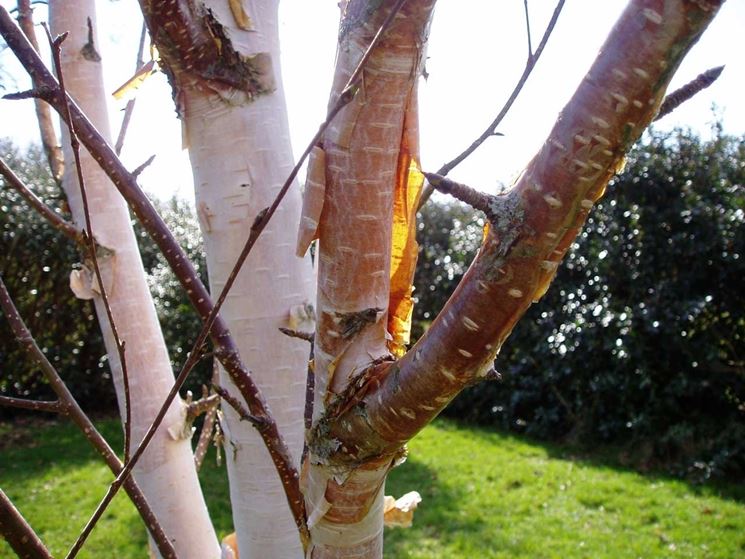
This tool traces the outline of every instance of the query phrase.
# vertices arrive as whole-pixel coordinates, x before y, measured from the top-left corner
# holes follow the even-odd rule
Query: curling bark
[[[173,382],[173,376],[168,355],[148,287],[126,204],[99,166],[87,152],[80,151],[95,237],[101,247],[98,259],[115,322],[121,338],[126,344],[126,358],[132,406],[131,412],[132,444],[137,444],[152,421]],[[179,557],[200,559],[220,557],[219,547],[200,488],[190,447],[191,429],[184,423],[185,409],[180,399],[171,408],[156,438],[135,469],[135,478],[150,502],[164,530],[174,542]],[[91,0],[56,0],[50,3],[50,23],[54,33],[69,32],[62,49],[62,69],[69,92],[107,140],[111,139],[101,67],[101,57],[97,50],[95,2]],[[93,299],[101,326],[123,418],[125,414],[121,363],[97,283],[91,274],[92,264],[88,260],[82,270],[74,273],[71,279],[79,296]],[[67,165],[62,181],[76,224],[81,228],[86,226],[80,188],[74,165]],[[66,161],[73,161],[69,130],[63,125],[63,143]]]
[[[294,165],[279,59],[278,0],[258,2],[207,1],[190,10],[181,2],[142,2],[146,19],[169,76],[183,127],[184,146],[188,148],[194,177],[197,213],[205,242],[211,293],[220,293],[258,214],[271,203]],[[309,257],[297,258],[294,253],[295,228],[301,211],[298,185],[287,194],[244,265],[221,313],[237,342],[240,354],[265,396],[272,413],[299,469],[304,437],[303,413],[309,348],[306,342],[283,335],[277,328],[286,327],[313,332],[314,279]],[[283,488],[264,444],[251,423],[242,420],[230,406],[223,406],[227,461],[234,526],[241,558],[299,558],[303,555],[294,521],[289,513]],[[220,368],[220,384],[237,394],[228,375]],[[168,25],[175,17],[186,32],[177,37]]]

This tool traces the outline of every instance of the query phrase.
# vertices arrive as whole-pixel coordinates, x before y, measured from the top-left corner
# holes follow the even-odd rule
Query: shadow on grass
[[[42,476],[50,471],[60,472],[72,470],[87,462],[98,462],[102,460],[100,456],[75,425],[70,421],[61,418],[56,420],[26,420],[1,424],[0,429],[4,444],[0,448],[0,481],[9,486]],[[121,426],[115,418],[96,422],[97,429],[117,453],[121,448],[123,438]]]
[[[656,469],[642,470],[623,463],[621,456],[627,454],[618,446],[597,446],[593,447],[569,444],[564,445],[546,441],[533,437],[503,431],[469,423],[455,421],[451,419],[442,419],[441,424],[471,431],[492,440],[498,440],[502,443],[514,442],[542,448],[550,458],[608,470],[619,473],[631,473],[642,476],[650,482],[675,482],[685,485],[688,491],[698,496],[715,497],[729,500],[741,504],[745,503],[745,484],[719,479],[710,479],[702,482],[675,476],[663,470]]]

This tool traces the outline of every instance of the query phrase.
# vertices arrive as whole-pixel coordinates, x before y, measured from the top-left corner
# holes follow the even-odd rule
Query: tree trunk
[[[327,415],[338,413],[337,402],[350,403],[344,390],[362,380],[361,371],[375,371],[376,362],[388,364],[407,342],[411,308],[410,293],[416,254],[414,215],[423,178],[418,168],[418,144],[416,86],[421,71],[433,0],[411,0],[401,9],[365,67],[359,92],[337,117],[311,161],[298,249],[302,251],[313,236],[319,237],[318,323],[315,349],[316,385],[316,420],[325,409]],[[344,471],[329,465],[323,450],[316,447],[308,469],[306,502],[314,545],[313,558],[382,557],[384,479],[396,459],[390,455]],[[335,101],[395,2],[386,1],[377,9],[362,1],[353,0],[343,6],[337,64],[331,102]]]
[[[103,248],[98,251],[103,280],[120,337],[126,344],[126,360],[131,398],[132,447],[141,440],[173,383],[174,378],[155,310],[145,279],[145,275],[126,204],[99,166],[87,153],[81,153],[83,171],[95,238]],[[195,469],[190,445],[191,431],[185,423],[185,407],[179,399],[171,408],[155,438],[135,469],[135,477],[155,512],[166,533],[173,541],[179,557],[199,559],[220,557],[219,546],[209,518]],[[62,69],[68,91],[106,139],[111,141],[100,56],[97,51],[95,4],[93,0],[55,0],[50,7],[50,20],[53,33],[70,32],[62,47]],[[93,298],[102,329],[122,415],[125,416],[122,369],[117,349],[90,262],[86,260],[86,268],[73,276],[78,294]],[[85,226],[83,206],[75,165],[66,165],[62,182],[76,223],[81,228]],[[63,144],[67,161],[74,162],[68,129],[63,125]]]
[[[211,293],[215,297],[221,291],[247,239],[251,226],[259,212],[271,204],[294,165],[279,60],[277,0],[257,2],[207,2],[192,12],[181,12],[184,27],[197,38],[207,26],[221,40],[221,52],[212,52],[213,60],[234,56],[246,64],[241,70],[232,68],[228,76],[189,62],[187,52],[170,51],[162,28],[174,14],[159,6],[143,3],[148,24],[165,60],[182,120],[184,144],[188,147],[194,176],[197,212],[205,241]],[[299,258],[294,255],[295,228],[300,214],[300,190],[295,184],[282,202],[243,267],[221,312],[237,341],[242,358],[264,394],[298,467],[304,440],[303,415],[309,347],[306,342],[280,334],[279,326],[312,331],[313,274],[309,257]],[[288,510],[284,492],[266,447],[252,425],[240,419],[233,409],[223,405],[227,463],[234,524],[241,558],[298,558],[303,556],[295,523]],[[221,369],[221,384],[236,394],[228,375]],[[204,48],[212,48],[212,37],[207,37]],[[242,82],[240,76],[250,74],[252,79]]]

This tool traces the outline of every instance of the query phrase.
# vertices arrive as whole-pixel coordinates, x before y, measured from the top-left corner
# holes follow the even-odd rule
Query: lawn
[[[601,455],[572,456],[559,447],[537,443],[509,435],[464,427],[440,420],[411,442],[409,460],[391,474],[386,492],[397,496],[414,489],[424,496],[411,530],[394,529],[386,532],[386,557],[395,558],[632,558],[745,558],[745,487],[741,484],[694,485],[659,475],[644,475],[623,469]],[[40,534],[55,556],[62,556],[102,495],[111,476],[72,426],[29,424],[13,430],[9,424],[0,424],[0,484]],[[144,530],[126,496],[119,496],[105,514],[80,557],[146,558]],[[213,454],[206,462],[201,475],[212,516],[220,536],[230,531],[230,517],[224,467],[217,467]],[[120,445],[120,429],[114,420],[99,424],[106,437]],[[14,557],[6,543],[0,541],[0,558]]]

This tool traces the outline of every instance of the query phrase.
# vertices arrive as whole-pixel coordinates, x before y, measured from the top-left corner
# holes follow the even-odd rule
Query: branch
[[[441,167],[436,173],[444,176],[468,157],[482,144],[490,137],[498,135],[497,128],[507,114],[519,95],[524,85],[538,62],[563,8],[565,0],[559,0],[556,6],[535,53],[530,53],[523,72],[509,97],[496,117],[483,133],[465,150],[459,155]],[[434,189],[430,183],[423,191],[418,206],[418,212],[430,197]],[[528,20],[527,7],[527,0],[525,0],[526,20]],[[528,35],[530,38],[530,31],[528,22]]]
[[[241,402],[235,397],[230,394],[226,389],[215,383],[212,386],[216,393],[228,404],[234,409],[241,419],[249,422],[260,432],[266,429],[269,424],[266,417],[258,416],[251,414]]]
[[[129,99],[125,108],[121,126],[117,138],[115,145],[115,152],[118,157],[121,153],[128,128],[132,116],[136,100],[136,97]],[[143,65],[143,56],[145,40],[147,35],[147,28],[143,20],[136,61],[135,70],[136,73]]]
[[[13,550],[20,558],[33,559],[53,559],[51,555],[37,535],[13,504],[1,488],[0,490],[0,532]]]
[[[314,334],[311,332],[304,332],[295,330],[288,328],[283,327],[279,327],[278,330],[285,335],[289,337],[295,338],[307,341],[312,345],[314,340]]]
[[[215,406],[208,411],[205,417],[194,453],[195,467],[199,471],[207,452],[217,416],[219,406]],[[213,365],[212,383],[216,383],[219,377],[219,372],[216,361]],[[203,386],[203,398],[206,397],[208,392],[207,387]]]
[[[73,225],[62,218],[52,209],[38,198],[20,179],[5,162],[1,157],[0,159],[0,174],[5,177],[8,185],[18,192],[27,203],[44,218],[56,229],[76,243],[76,244],[81,245],[85,243],[84,234]]]
[[[399,362],[389,365],[377,385],[340,416],[322,418],[311,440],[311,450],[324,456],[330,463],[346,467],[364,461],[394,455],[397,449],[431,421],[462,388],[482,376],[487,376],[495,355],[527,308],[546,292],[562,258],[581,228],[594,203],[602,196],[607,183],[621,165],[624,156],[654,116],[675,69],[715,15],[722,1],[694,2],[671,0],[665,2],[666,18],[656,11],[658,4],[655,0],[633,0],[619,19],[588,74],[562,113],[545,143],[516,184],[507,194],[492,201],[495,217],[480,251],[452,297],[427,331]],[[342,451],[322,447],[324,441],[334,440]]]
[[[102,457],[115,476],[122,471],[123,465],[109,445],[77,403],[56,370],[36,343],[12,301],[4,283],[0,276],[0,307],[7,318],[12,331],[18,341],[41,369],[50,386],[57,396],[64,409],[63,413],[73,421]],[[159,551],[164,558],[176,559],[175,550],[134,479],[128,478],[124,485],[125,489],[144,522]]]
[[[25,409],[35,411],[42,411],[54,413],[64,413],[64,407],[59,400],[53,401],[42,401],[3,396],[0,395],[0,405],[21,409]]]
[[[203,397],[195,401],[189,401],[189,396],[191,393],[190,391],[187,400],[186,421],[189,423],[193,422],[196,418],[203,414],[207,413],[216,408],[219,404],[220,399],[218,394],[214,394],[210,395],[204,394]]]
[[[63,153],[55,132],[49,106],[40,99],[35,99],[35,107],[42,143],[53,177],[58,183],[62,178],[64,167]],[[33,17],[33,11],[30,0],[18,0],[18,23],[34,49],[39,53],[39,48],[34,28]]]
[[[669,94],[665,98],[656,116],[653,121],[657,121],[673,111],[679,106],[694,96],[701,91],[714,83],[722,73],[724,66],[719,66],[708,70],[696,77],[695,79]]]

